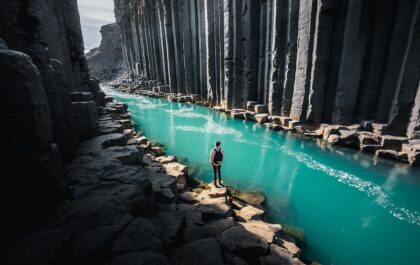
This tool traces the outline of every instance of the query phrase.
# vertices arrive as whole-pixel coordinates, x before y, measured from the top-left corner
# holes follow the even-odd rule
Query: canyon
[[[0,263],[13,265],[34,264],[132,264],[271,264],[276,263],[303,264],[299,258],[300,250],[294,238],[283,231],[281,225],[266,222],[262,195],[244,192],[232,194],[227,188],[201,184],[194,189],[188,186],[188,167],[179,163],[175,156],[165,156],[164,148],[144,136],[133,127],[126,105],[116,102],[102,91],[95,77],[104,78],[119,74],[121,62],[117,57],[102,61],[104,55],[108,53],[117,54],[118,36],[112,45],[106,46],[115,34],[115,24],[102,27],[105,42],[88,56],[93,70],[89,72],[88,61],[85,56],[77,0],[54,1],[50,0],[2,1],[0,13],[0,78],[3,100],[0,115],[4,126],[1,131],[3,141],[0,155],[2,178],[0,205],[4,222],[1,228]],[[97,67],[105,67],[100,71],[95,71]],[[238,194],[248,194],[244,198]]]
[[[165,154],[167,148],[143,134],[141,120],[129,111],[133,106],[116,101],[101,89],[100,82],[107,82],[121,99],[127,91],[132,96],[166,99],[177,109],[196,104],[210,107],[223,117],[243,119],[230,124],[248,126],[248,120],[256,121],[252,127],[267,138],[266,130],[301,133],[310,146],[313,137],[322,148],[334,150],[333,156],[343,156],[343,151],[330,147],[328,143],[343,145],[415,165],[420,164],[420,0],[343,0],[114,0],[116,23],[102,26],[102,44],[85,55],[77,0],[44,0],[12,1],[0,0],[0,78],[2,94],[0,117],[2,121],[0,159],[3,182],[0,188],[0,203],[5,223],[0,229],[0,263],[17,265],[30,264],[118,264],[127,265],[150,264],[318,264],[301,255],[301,242],[286,231],[286,227],[267,219],[269,211],[261,194],[206,184],[189,177],[191,169],[175,153]],[[282,156],[299,154],[290,164],[298,164],[311,170],[325,169],[319,176],[347,183],[379,201],[393,222],[405,221],[404,232],[415,237],[412,226],[418,225],[417,204],[408,209],[395,202],[372,180],[357,177],[340,170],[328,167],[306,154],[295,153],[282,147]],[[416,169],[397,164],[390,171],[394,180],[384,184],[388,190],[402,175],[415,175]],[[377,164],[364,161],[355,174]],[[415,197],[413,185],[406,185],[402,190]],[[272,139],[289,140],[283,135],[273,135]],[[195,106],[202,113],[211,110]],[[413,259],[408,252],[404,260]]]

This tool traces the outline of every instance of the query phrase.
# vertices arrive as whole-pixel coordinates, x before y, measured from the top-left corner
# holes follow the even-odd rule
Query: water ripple
[[[389,211],[390,214],[399,219],[415,225],[420,225],[420,213],[411,211],[404,207],[400,207],[391,201],[381,187],[371,182],[365,181],[358,177],[347,172],[329,167],[315,160],[307,154],[293,151],[283,146],[279,148],[286,154],[293,157],[311,169],[323,172],[332,177],[336,178],[339,182],[351,187],[355,188],[370,197],[375,199],[378,204]]]
[[[216,134],[221,135],[231,135],[235,137],[236,139],[240,139],[242,137],[242,133],[234,129],[223,126],[210,120],[209,119],[203,127],[185,126],[175,126],[176,131],[177,130],[193,132],[208,133]]]

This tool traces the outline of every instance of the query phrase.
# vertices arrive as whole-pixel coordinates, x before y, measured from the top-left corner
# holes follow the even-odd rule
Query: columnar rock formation
[[[77,148],[79,141],[93,137],[99,132],[97,122],[97,107],[103,104],[104,95],[100,90],[97,82],[90,80],[86,59],[83,54],[84,48],[76,0],[55,1],[51,0],[7,1],[0,0],[0,77],[2,100],[0,118],[3,125],[0,134],[2,140],[0,153],[1,169],[4,182],[1,186],[1,206],[8,225],[3,226],[1,232],[5,241],[18,232],[24,231],[28,223],[32,224],[58,203],[64,194],[61,189],[65,187],[63,162],[71,157],[71,152]]]
[[[121,41],[119,31],[117,25],[113,23],[101,27],[101,31],[102,39],[100,46],[89,51],[86,55],[91,77],[100,80],[110,80],[117,77],[122,74],[123,70],[122,49]]]
[[[408,132],[410,137],[418,135],[418,102],[414,99],[418,90],[420,67],[419,20],[420,0],[385,1],[373,0],[366,1],[356,0],[246,0],[242,1],[232,0],[115,0],[115,13],[122,37],[124,59],[130,71],[147,80],[155,80],[170,87],[173,93],[199,94],[213,104],[229,108],[244,108],[250,100],[267,106],[270,114],[288,116],[297,121],[313,124],[327,123],[344,124],[358,123],[364,120],[372,120],[389,125],[390,133],[404,135]]]

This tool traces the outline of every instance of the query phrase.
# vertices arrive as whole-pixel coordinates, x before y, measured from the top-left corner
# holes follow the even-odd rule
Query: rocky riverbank
[[[175,156],[164,156],[164,150],[136,131],[132,125],[126,105],[112,101],[112,97],[105,97],[106,104],[98,118],[100,135],[90,140],[83,142],[76,152],[76,159],[68,165],[67,181],[72,195],[56,212],[41,231],[24,237],[16,241],[10,252],[9,260],[11,264],[105,264],[110,265],[171,264],[304,264],[299,259],[300,250],[294,239],[282,230],[281,225],[264,222],[265,209],[261,204],[264,199],[260,196],[249,197],[231,193],[225,188],[217,188],[212,185],[206,185],[191,190],[187,185],[188,167],[179,163]]]
[[[322,124],[314,126],[292,120],[290,117],[270,115],[266,106],[253,101],[247,102],[247,109],[226,109],[222,107],[213,105],[208,101],[204,100],[197,94],[171,93],[171,87],[164,85],[160,85],[158,81],[146,81],[138,80],[132,81],[130,77],[124,76],[108,83],[113,88],[123,92],[165,99],[171,101],[203,105],[236,118],[254,121],[262,124],[268,128],[277,131],[289,131],[301,134],[308,137],[322,139],[324,142],[351,148],[372,154],[376,157],[391,159],[412,165],[420,165],[420,139],[410,139],[406,137],[391,135],[388,134],[388,125],[371,121],[364,121],[360,124],[354,124],[349,126],[329,124]]]

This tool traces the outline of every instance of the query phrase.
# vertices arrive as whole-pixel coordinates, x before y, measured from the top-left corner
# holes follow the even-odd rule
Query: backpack
[[[221,147],[218,151],[215,147],[214,149],[215,153],[214,158],[214,163],[217,163],[222,161],[223,159],[223,155]]]

